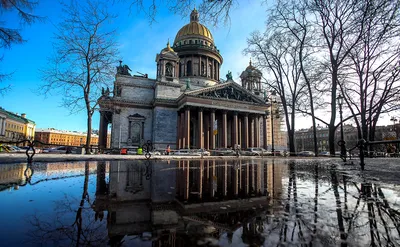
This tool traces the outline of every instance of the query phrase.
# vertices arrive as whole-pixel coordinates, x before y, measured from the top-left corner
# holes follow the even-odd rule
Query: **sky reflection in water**
[[[386,184],[376,184],[362,178],[338,171],[334,166],[322,165],[321,161],[249,160],[214,161],[210,160],[182,160],[178,161],[136,161],[36,163],[30,168],[25,164],[0,165],[0,193],[1,209],[0,242],[4,246],[30,245],[61,246],[82,245],[91,246],[191,246],[195,245],[238,246],[276,246],[280,244],[324,246],[365,246],[372,245],[399,246],[400,204],[399,188]]]

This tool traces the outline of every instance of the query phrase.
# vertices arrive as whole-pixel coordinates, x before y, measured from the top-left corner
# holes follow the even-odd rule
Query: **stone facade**
[[[113,92],[105,91],[99,100],[101,117],[100,122],[99,147],[103,149],[106,145],[105,133],[108,124],[112,124],[111,148],[133,148],[138,147],[150,140],[155,148],[164,149],[169,144],[172,149],[187,148],[203,148],[210,149],[232,147],[239,145],[243,148],[252,147],[262,147],[267,148],[268,122],[264,124],[263,120],[269,105],[265,101],[261,92],[261,72],[250,64],[241,76],[242,86],[232,80],[231,73],[227,74],[227,81],[221,82],[219,70],[223,60],[208,29],[198,22],[198,11],[193,10],[190,23],[181,28],[176,37],[172,48],[169,44],[156,55],[157,71],[156,79],[150,79],[147,74],[131,76],[125,64],[118,66]]]

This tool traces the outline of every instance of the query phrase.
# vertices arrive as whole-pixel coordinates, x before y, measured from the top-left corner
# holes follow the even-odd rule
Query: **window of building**
[[[192,74],[192,63],[193,62],[189,61],[187,63],[187,71],[186,72],[187,76],[191,76]]]

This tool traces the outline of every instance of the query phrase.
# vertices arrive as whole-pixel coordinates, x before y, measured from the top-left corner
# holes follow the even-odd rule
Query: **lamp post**
[[[272,156],[275,156],[275,150],[274,141],[275,143],[274,136],[274,115],[275,113],[273,109],[273,103],[277,103],[275,99],[272,97],[271,96],[275,96],[277,94],[273,91],[272,93],[270,97],[266,98],[266,102],[270,102],[270,110],[267,110],[266,113],[267,117],[269,115],[271,115],[271,148]],[[276,113],[279,114],[279,112],[277,109]],[[276,118],[280,117],[279,116],[278,114]]]
[[[390,121],[393,121],[393,130],[395,133],[395,137],[397,141],[398,138],[397,131],[395,125],[398,120],[397,118],[393,117],[391,117]],[[398,144],[395,144],[396,149],[395,151],[397,154],[398,150]]]
[[[340,131],[341,139],[339,143],[340,143],[341,149],[341,158],[344,160],[342,161],[346,161],[346,153],[344,137],[343,126],[343,120],[342,109],[343,101],[344,97],[340,94],[339,95],[337,98],[339,106],[340,122]]]

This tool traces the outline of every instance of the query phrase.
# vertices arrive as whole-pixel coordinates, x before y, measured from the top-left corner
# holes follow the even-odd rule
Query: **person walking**
[[[170,145],[167,145],[166,151],[166,155],[170,155],[170,151],[172,151],[170,149]]]

